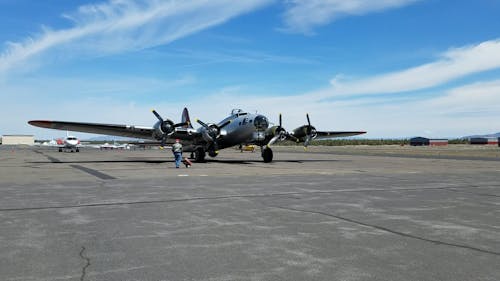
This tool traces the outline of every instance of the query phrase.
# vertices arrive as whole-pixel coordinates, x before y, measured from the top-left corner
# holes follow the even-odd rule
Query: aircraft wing
[[[358,135],[367,133],[364,131],[317,131],[317,137],[315,138],[316,140],[321,139],[331,138],[340,137],[344,137]]]
[[[129,125],[113,124],[91,123],[58,121],[35,120],[27,122],[31,125],[39,127],[52,129],[74,131],[89,133],[108,135],[127,137],[152,140],[156,140],[153,135],[154,129],[153,127],[139,126]],[[184,140],[193,140],[200,135],[195,131],[184,128],[176,128],[176,131],[169,135],[169,139],[174,139],[178,138]]]

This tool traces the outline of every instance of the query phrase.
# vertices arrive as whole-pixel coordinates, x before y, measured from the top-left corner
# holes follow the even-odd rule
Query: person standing
[[[172,147],[172,151],[174,155],[176,168],[179,168],[182,160],[182,144],[181,144],[179,139],[176,139],[175,142]]]

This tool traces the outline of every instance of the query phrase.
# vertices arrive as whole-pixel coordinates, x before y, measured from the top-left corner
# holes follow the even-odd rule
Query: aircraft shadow
[[[213,163],[234,164],[266,164],[268,163],[265,163],[261,160],[234,160],[214,159],[209,159],[202,163]],[[346,162],[346,160],[323,159],[322,159],[306,159],[302,160],[273,160],[273,162],[268,164],[278,163],[306,163],[306,162],[310,163],[319,162]]]
[[[166,160],[147,160],[135,159],[133,160],[105,160],[71,161],[33,161],[28,163],[35,164],[74,164],[97,163],[144,163],[151,164],[172,163],[176,161],[168,159]],[[212,163],[233,164],[245,165],[258,164],[264,164],[263,160],[230,160],[214,159],[210,159],[200,163],[194,162],[194,164]],[[275,160],[269,164],[276,163],[303,163],[326,162],[346,162],[346,160],[320,159],[305,159],[303,160]]]
[[[157,164],[171,162],[175,162],[172,160],[90,160],[88,161],[36,161],[30,162],[28,163],[39,164],[45,164],[49,163],[58,164],[71,164],[92,163],[142,163]]]

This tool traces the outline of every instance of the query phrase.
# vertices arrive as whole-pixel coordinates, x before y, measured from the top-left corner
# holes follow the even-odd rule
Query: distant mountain
[[[499,138],[500,136],[500,132],[496,133],[482,135],[478,135],[466,136],[462,138]]]

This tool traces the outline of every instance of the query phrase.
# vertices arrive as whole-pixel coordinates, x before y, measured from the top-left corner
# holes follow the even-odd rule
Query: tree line
[[[319,140],[314,140],[308,145],[325,146],[335,146],[358,145],[410,145],[410,138],[407,139],[341,139]],[[291,141],[284,141],[275,144],[275,145],[290,146],[296,145],[301,147],[304,143],[298,143]],[[468,144],[468,140],[460,138],[461,139],[450,139],[448,144]]]

